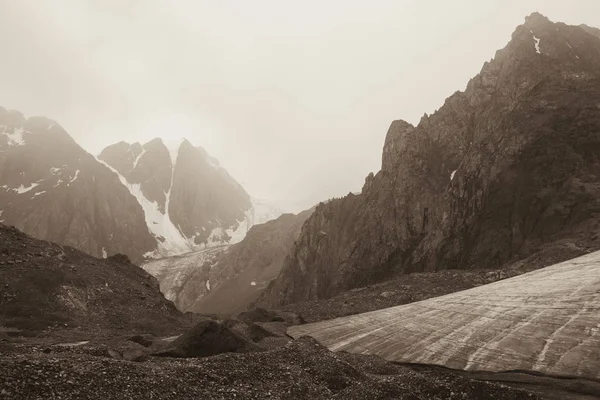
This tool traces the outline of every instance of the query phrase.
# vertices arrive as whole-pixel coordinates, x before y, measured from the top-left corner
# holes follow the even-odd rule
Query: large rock
[[[307,222],[278,279],[266,292],[260,303],[271,307],[307,300],[327,298],[350,289],[364,286],[404,273],[447,269],[498,268],[536,253],[544,244],[567,240],[574,246],[584,239],[592,249],[600,246],[595,234],[600,226],[597,216],[600,211],[600,169],[596,155],[600,149],[600,38],[579,27],[552,22],[538,14],[533,14],[514,32],[508,46],[497,52],[493,60],[484,64],[480,74],[470,80],[465,91],[453,94],[438,111],[429,116],[425,115],[416,127],[402,121],[392,122],[385,141],[381,172],[368,176],[361,194],[354,194],[319,205]]]
[[[154,354],[160,356],[186,358],[208,357],[224,353],[244,353],[262,350],[251,341],[226,325],[214,320],[206,320],[200,322],[187,332],[175,340],[169,348]]]
[[[525,370],[564,376],[575,376],[596,379],[600,378],[600,312],[600,251],[522,275],[464,291],[411,304],[289,328],[288,333],[295,337],[310,335],[332,350],[342,350],[354,353],[378,355],[390,361],[423,364],[434,364],[456,369],[495,371]]]

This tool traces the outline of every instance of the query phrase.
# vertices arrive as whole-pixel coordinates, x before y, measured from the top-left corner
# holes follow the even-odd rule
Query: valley
[[[0,399],[105,399],[110,398],[201,399],[599,399],[600,394],[600,34],[597,28],[554,22],[535,12],[515,29],[507,44],[467,83],[465,91],[456,91],[431,115],[425,114],[417,125],[401,120],[392,121],[383,142],[380,170],[367,174],[361,191],[322,201],[298,213],[286,213],[268,201],[255,198],[206,150],[187,139],[116,142],[95,156],[83,149],[57,121],[0,108]],[[287,188],[285,176],[278,183]]]

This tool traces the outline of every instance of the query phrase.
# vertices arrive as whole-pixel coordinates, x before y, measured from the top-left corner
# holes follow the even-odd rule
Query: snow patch
[[[237,221],[237,226],[228,228],[219,227],[213,228],[207,240],[206,247],[220,246],[226,243],[232,245],[241,242],[245,237],[250,228],[253,226],[252,221],[252,208],[246,212],[245,218],[241,221]]]
[[[26,145],[25,140],[23,136],[24,131],[25,132],[23,128],[13,128],[12,132],[11,133],[7,132],[9,127],[5,126],[1,126],[2,130],[2,134],[8,138],[8,145],[11,146],[17,146]]]
[[[252,286],[256,286],[256,282],[254,281],[253,281],[249,284]]]
[[[566,43],[571,50],[572,48],[572,46],[568,43],[570,42],[566,42]]]
[[[454,170],[451,174],[450,176],[450,180],[452,181],[457,171],[458,170]]]
[[[42,192],[38,192],[34,194],[32,198],[34,198],[47,192],[45,191],[40,191]]]
[[[104,246],[102,249],[102,258],[106,259],[108,255]]]
[[[210,291],[211,289],[210,281],[208,280],[207,280],[205,285],[207,290]]]
[[[146,224],[151,234],[157,239],[158,253],[154,252],[148,252],[143,256],[148,257],[171,256],[193,251],[196,247],[192,239],[186,238],[172,222],[169,215],[168,209],[171,187],[167,194],[167,200],[164,213],[160,211],[160,207],[156,201],[152,202],[145,197],[142,191],[139,183],[133,184],[129,183],[120,173],[103,161],[98,159],[98,161],[104,165],[117,175],[121,182],[137,200],[144,212]]]
[[[137,156],[134,162],[132,169],[130,171],[134,170],[143,156],[146,152],[146,149],[143,149],[141,153]]]
[[[19,194],[22,194],[28,192],[38,186],[39,186],[39,183],[32,183],[30,186],[26,187],[25,186],[21,184],[17,189],[11,189]]]
[[[80,170],[77,170],[74,177],[72,177],[67,185],[68,186],[72,183],[77,179],[80,172]]]
[[[530,30],[530,32],[533,36],[536,52],[538,54],[542,54],[540,50],[540,39],[536,37],[532,30]]]
[[[53,175],[56,175],[58,172],[63,170],[64,166],[59,168],[53,167],[51,168],[50,171]]]

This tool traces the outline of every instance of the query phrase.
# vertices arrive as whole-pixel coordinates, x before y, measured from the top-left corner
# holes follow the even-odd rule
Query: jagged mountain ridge
[[[425,115],[416,127],[403,121],[395,121],[390,127],[384,145],[381,172],[367,176],[361,195],[351,195],[320,205],[306,224],[279,277],[261,299],[262,304],[274,306],[312,299],[326,298],[352,288],[363,286],[403,273],[458,268],[495,268],[535,253],[540,246],[562,240],[577,248],[579,239],[595,234],[599,226],[597,216],[600,211],[600,166],[595,155],[600,146],[600,38],[579,27],[552,22],[535,12],[513,34],[509,44],[484,65],[480,74],[469,81],[465,91],[455,93],[431,116]]]
[[[119,182],[117,177],[77,144],[59,124],[47,118],[33,117],[27,119],[20,113],[0,108],[0,221],[7,225],[13,225],[23,231],[36,237],[77,248],[97,257],[107,254],[124,253],[134,258],[154,249],[154,240],[147,231],[142,211],[135,200]]]
[[[260,202],[255,206],[246,192],[204,149],[192,146],[187,140],[180,141],[175,148],[167,148],[159,138],[144,145],[120,143],[104,150],[98,159],[82,149],[57,122],[41,117],[25,118],[21,113],[0,108],[0,221],[39,238],[74,247],[99,258],[122,252],[138,263],[146,256],[159,256],[180,254],[208,246],[239,242],[254,223],[277,216],[277,209]]]
[[[157,241],[157,249],[152,256],[171,256],[197,250],[201,248],[239,242],[245,235],[254,222],[255,212],[251,198],[241,186],[202,147],[194,147],[186,138],[170,146],[157,138],[143,145],[136,143],[132,144],[121,142],[104,149],[98,158],[119,175],[120,180],[143,207],[148,228]]]

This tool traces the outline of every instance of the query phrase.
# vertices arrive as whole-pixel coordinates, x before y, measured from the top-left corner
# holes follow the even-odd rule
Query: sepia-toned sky
[[[288,211],[299,211],[325,199],[360,190],[367,173],[379,171],[383,141],[390,122],[400,118],[416,124],[423,114],[435,111],[452,92],[464,89],[468,80],[508,41],[513,30],[534,10],[556,21],[600,27],[600,0],[363,0],[209,0],[0,0],[0,105],[30,115],[43,115],[59,121],[86,150],[96,154],[105,146],[120,141],[146,141],[158,136],[169,139],[187,137],[192,143],[205,147],[253,196],[266,199]]]

